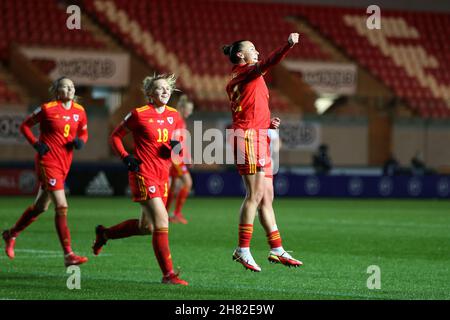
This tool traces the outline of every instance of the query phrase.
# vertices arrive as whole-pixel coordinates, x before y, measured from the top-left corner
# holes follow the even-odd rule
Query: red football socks
[[[179,192],[176,201],[176,205],[174,213],[175,215],[180,214],[181,214],[182,207],[183,207],[186,200],[189,194],[189,191],[187,187],[183,187]]]
[[[250,242],[252,237],[253,229],[253,224],[239,224],[239,247],[244,248],[242,247],[250,247]]]
[[[38,212],[35,208],[33,204],[26,209],[16,223],[13,228],[10,229],[10,233],[12,237],[17,237],[20,232],[22,231],[37,219],[37,217],[43,212]]]
[[[68,208],[66,207],[57,207],[55,210],[55,224],[60,242],[65,254],[71,253],[72,252],[71,243],[70,232],[67,225],[67,214]]]
[[[109,228],[105,229],[104,235],[105,235],[107,239],[117,239],[130,237],[136,235],[140,235],[141,231],[139,227],[139,220],[137,219],[129,219]]]
[[[152,239],[152,243],[154,251],[162,272],[164,276],[165,276],[171,272],[173,272],[173,267],[171,255],[169,246],[168,233],[168,228],[159,228],[154,231]]]
[[[280,234],[278,230],[277,230],[267,234],[267,239],[269,244],[272,249],[275,248],[281,247],[282,246],[282,242]]]

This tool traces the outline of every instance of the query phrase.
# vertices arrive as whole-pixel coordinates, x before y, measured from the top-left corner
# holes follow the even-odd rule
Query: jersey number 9
[[[70,132],[70,125],[68,124],[67,123],[64,127],[64,137],[67,138],[69,136]]]

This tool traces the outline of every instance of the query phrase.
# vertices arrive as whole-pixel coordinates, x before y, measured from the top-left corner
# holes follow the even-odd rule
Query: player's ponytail
[[[231,52],[232,45],[224,45],[222,48],[222,50],[224,54],[229,56]]]
[[[237,53],[242,50],[243,44],[243,43],[248,40],[238,40],[240,41],[235,41],[235,42],[229,45],[226,45],[222,46],[222,50],[225,55],[229,56],[230,61],[234,64],[235,64],[239,63],[241,59],[237,56]]]

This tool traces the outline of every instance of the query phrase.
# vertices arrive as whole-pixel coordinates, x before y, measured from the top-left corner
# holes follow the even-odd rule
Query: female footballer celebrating
[[[268,102],[269,92],[263,77],[269,68],[279,63],[299,40],[299,33],[291,33],[286,44],[273,52],[265,59],[261,61],[258,60],[259,53],[252,42],[245,40],[236,41],[232,44],[223,47],[224,54],[228,56],[233,65],[231,78],[226,88],[230,103],[232,113],[234,134],[234,150],[237,167],[246,187],[246,195],[240,210],[239,235],[239,243],[233,254],[233,260],[240,263],[246,268],[256,272],[262,271],[260,267],[254,260],[250,251],[250,243],[253,231],[253,224],[257,210],[260,221],[265,230],[270,247],[268,259],[272,262],[295,267],[301,266],[302,262],[293,258],[283,249],[280,234],[277,227],[272,203],[274,197],[269,144],[267,132],[269,128],[278,128],[280,124],[280,118],[270,119],[270,112]]]
[[[32,223],[36,220],[39,215],[47,210],[52,201],[55,207],[55,225],[64,253],[64,262],[66,266],[77,265],[87,262],[87,258],[74,254],[71,247],[71,239],[67,221],[68,204],[65,195],[64,184],[72,162],[73,149],[81,149],[88,140],[87,118],[83,107],[75,102],[75,90],[74,83],[65,76],[54,81],[49,90],[55,100],[44,104],[25,119],[20,128],[25,137],[37,152],[35,158],[35,166],[40,185],[38,193],[33,205],[28,207],[13,227],[3,232],[3,238],[6,243],[5,251],[9,258],[13,259],[15,255],[14,250],[16,237]],[[40,135],[38,140],[32,132],[31,127],[39,123]]]
[[[188,285],[186,281],[179,278],[178,274],[173,271],[172,259],[169,247],[168,232],[168,215],[165,205],[168,193],[169,169],[171,165],[171,154],[178,142],[171,139],[173,132],[180,126],[180,118],[177,110],[166,105],[175,86],[175,75],[157,75],[145,78],[143,84],[143,91],[149,100],[149,104],[135,109],[127,115],[120,125],[114,130],[111,136],[111,144],[114,150],[121,158],[129,170],[129,183],[134,202],[139,202],[142,209],[141,219],[130,219],[110,228],[106,228],[100,225],[96,229],[96,239],[93,246],[93,252],[97,255],[108,240],[153,233],[152,238],[153,249],[163,274],[162,283]],[[132,133],[135,146],[134,155],[127,152],[122,143],[123,136]]]

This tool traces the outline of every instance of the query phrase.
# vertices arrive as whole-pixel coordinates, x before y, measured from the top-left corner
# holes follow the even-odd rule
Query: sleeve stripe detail
[[[80,105],[76,103],[73,104],[74,107],[83,111],[84,111],[84,108]]]
[[[142,112],[149,109],[150,107],[147,105],[139,108],[136,108],[136,111],[139,112],[137,113]]]
[[[44,110],[57,106],[58,104],[58,102],[56,101],[53,101],[49,102],[43,105],[43,109],[46,109]]]
[[[172,107],[168,106],[166,106],[167,110],[175,112],[178,112],[178,110]]]

